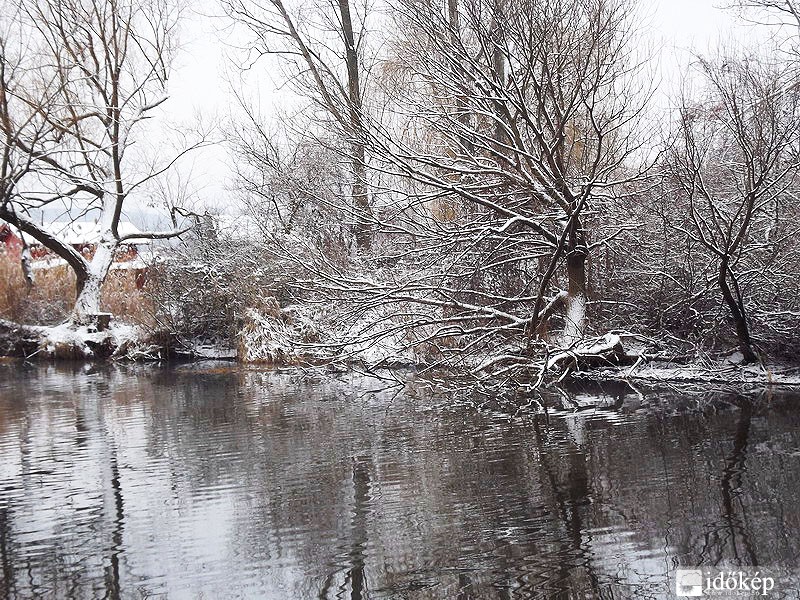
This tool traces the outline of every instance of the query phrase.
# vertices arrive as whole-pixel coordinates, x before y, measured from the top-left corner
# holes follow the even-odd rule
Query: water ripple
[[[724,559],[773,564],[792,563],[800,553],[800,525],[793,507],[800,480],[800,420],[792,399],[773,398],[768,409],[745,405],[710,413],[663,410],[670,402],[663,392],[609,395],[584,389],[572,398],[577,410],[551,411],[548,423],[533,417],[515,421],[502,414],[467,410],[436,410],[410,397],[374,390],[366,379],[300,381],[286,373],[190,367],[176,369],[35,367],[21,372],[0,364],[0,598],[421,598],[661,598],[670,594],[670,574],[675,565],[710,564]]]

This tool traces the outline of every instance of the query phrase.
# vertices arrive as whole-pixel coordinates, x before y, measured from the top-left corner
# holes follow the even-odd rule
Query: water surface
[[[169,368],[65,367],[0,364],[0,598],[258,598],[295,599],[672,598],[674,567],[681,565],[763,565],[795,568],[800,556],[800,396],[757,393],[750,400],[734,395],[633,389],[625,386],[570,392],[567,410],[517,416],[466,408],[445,409],[446,399],[393,390],[355,376],[313,381],[286,374],[194,365]],[[797,597],[792,588],[771,597]]]

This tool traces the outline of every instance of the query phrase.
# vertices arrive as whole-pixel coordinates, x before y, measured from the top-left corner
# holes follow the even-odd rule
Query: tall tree
[[[732,319],[740,350],[746,363],[757,360],[748,317],[748,290],[741,285],[742,272],[754,269],[780,240],[782,230],[775,225],[783,220],[786,195],[796,188],[800,168],[800,96],[791,66],[733,53],[713,59],[700,59],[698,67],[705,83],[703,96],[693,101],[684,100],[680,113],[679,129],[671,154],[670,173],[679,186],[679,193],[688,200],[689,221],[683,230],[706,249],[715,268],[715,284]]]
[[[636,128],[647,94],[637,95],[632,88],[639,65],[628,54],[633,10],[626,2],[597,0],[507,3],[496,0],[468,0],[460,5],[425,2],[401,3],[398,12],[404,57],[397,60],[406,84],[394,100],[396,121],[406,124],[400,136],[379,126],[371,130],[371,141],[384,166],[419,184],[414,197],[461,204],[467,219],[479,218],[482,222],[461,223],[465,244],[475,235],[491,238],[508,255],[502,260],[516,263],[528,280],[517,297],[499,295],[506,307],[531,311],[522,319],[531,334],[539,331],[558,305],[565,307],[564,344],[572,344],[585,333],[588,293],[585,266],[591,244],[586,228],[586,211],[599,209],[614,187],[640,176],[631,159],[640,148]],[[562,293],[553,293],[554,283],[562,272],[568,283]]]
[[[180,234],[183,230],[153,231],[133,234],[119,229],[125,203],[172,167],[181,156],[201,143],[191,144],[173,155],[150,162],[142,154],[134,155],[133,145],[149,133],[143,124],[167,98],[166,89],[181,6],[168,0],[20,0],[18,7],[28,35],[36,41],[35,68],[40,84],[54,91],[43,98],[22,100],[25,92],[10,79],[3,79],[3,97],[16,99],[45,124],[43,128],[18,127],[22,113],[10,108],[13,117],[3,123],[9,151],[25,154],[31,176],[13,197],[5,197],[1,216],[69,262],[77,277],[77,296],[72,319],[79,324],[100,310],[100,291],[119,246],[133,240],[167,238]],[[56,203],[73,217],[95,213],[101,231],[92,258],[87,258],[37,224],[29,215]]]
[[[26,215],[25,182],[41,171],[60,167],[55,153],[62,145],[63,138],[58,118],[54,115],[61,93],[59,78],[53,72],[44,74],[37,61],[41,49],[21,25],[21,8],[17,7],[4,17],[0,34],[0,133],[2,137],[2,155],[0,159],[0,218],[16,227],[19,231],[51,249],[69,264],[78,275],[79,287],[85,280],[85,262],[76,250],[36,224]],[[80,184],[76,181],[75,192]],[[55,139],[55,144],[46,142]],[[48,200],[55,201],[57,195]]]
[[[340,267],[322,254],[304,264],[314,278],[315,289],[324,299],[351,302],[354,325],[342,347],[417,345],[431,359],[464,366],[484,379],[489,372],[509,376],[538,362],[550,341],[569,348],[583,343],[588,334],[589,283],[586,264],[592,250],[628,225],[599,222],[623,186],[640,179],[644,167],[638,126],[649,93],[630,47],[636,14],[625,0],[540,1],[456,0],[449,2],[399,2],[392,6],[393,37],[387,45],[391,55],[380,66],[386,109],[380,121],[363,119],[371,168],[384,174],[393,202],[375,219],[389,244],[382,245],[371,262],[356,273]],[[546,328],[561,315],[561,334],[550,340]]]
[[[372,242],[372,214],[367,173],[367,155],[364,137],[364,69],[360,50],[366,34],[365,24],[366,14],[354,14],[349,0],[331,0],[312,9],[304,5],[292,6],[281,0],[222,0],[229,16],[253,34],[252,49],[257,56],[276,54],[280,56],[288,70],[288,80],[296,86],[298,92],[325,115],[323,126],[334,131],[346,148],[352,174],[350,189],[351,205],[347,210],[354,222],[353,233],[359,249],[367,250]]]

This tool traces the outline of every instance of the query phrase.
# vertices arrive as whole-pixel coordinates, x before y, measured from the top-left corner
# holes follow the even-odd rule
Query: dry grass
[[[34,271],[35,281],[30,287],[25,279],[19,261],[4,254],[0,257],[0,316],[19,323],[38,324],[52,324],[62,321],[69,311],[74,298],[74,276],[66,266]]]
[[[137,287],[137,276],[142,272],[132,269],[120,269],[111,272],[104,285],[101,296],[101,309],[127,322],[149,328],[153,328],[156,323],[154,316],[155,310],[151,294],[147,293],[147,280],[142,288]]]
[[[0,252],[0,317],[20,323],[49,325],[61,322],[68,316],[75,300],[75,276],[67,265],[34,270],[35,281],[31,287],[26,283],[19,261]],[[127,322],[148,327],[153,325],[153,303],[142,289],[138,289],[136,280],[137,270],[122,270],[111,271],[103,288],[101,298],[101,309]]]
[[[0,317],[16,321],[21,307],[24,296],[27,295],[27,289],[22,272],[18,265],[14,265],[4,253],[0,253]]]

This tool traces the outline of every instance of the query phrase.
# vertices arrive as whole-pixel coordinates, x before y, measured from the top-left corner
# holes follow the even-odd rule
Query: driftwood
[[[584,341],[569,348],[561,350],[547,357],[542,367],[537,385],[541,384],[548,375],[555,376],[560,380],[577,371],[586,371],[597,368],[611,366],[623,366],[635,364],[640,357],[626,353],[620,336],[615,334],[607,334],[594,340]]]
[[[535,389],[548,382],[556,380],[560,381],[577,371],[583,372],[606,367],[630,366],[647,359],[640,349],[633,352],[626,351],[622,340],[623,335],[609,333],[600,337],[584,339],[569,347],[563,348],[548,347],[540,354],[532,356],[524,352],[499,354],[490,357],[473,370],[474,375],[486,373],[489,378],[500,375],[504,377],[515,374],[526,381],[526,385]]]
[[[577,344],[573,347],[560,351],[550,357],[547,362],[547,370],[557,370],[564,367],[564,365],[571,364],[575,370],[580,370],[606,366],[620,366],[633,363],[637,358],[626,354],[620,336],[613,334],[607,334],[602,337],[588,343]]]

